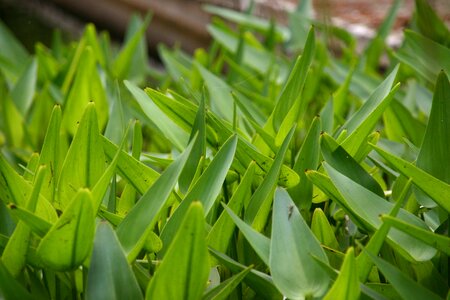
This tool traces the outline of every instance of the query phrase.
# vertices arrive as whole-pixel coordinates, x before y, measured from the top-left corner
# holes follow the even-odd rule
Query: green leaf
[[[37,60],[34,58],[18,80],[11,92],[11,97],[22,116],[26,116],[32,104],[35,92],[37,79],[37,71],[38,67]]]
[[[357,267],[353,247],[348,248],[348,249],[338,277],[335,281],[332,286],[323,299],[325,300],[338,299],[346,300],[359,299],[360,293],[359,283],[358,276]]]
[[[98,127],[102,129],[105,125],[108,117],[108,107],[105,88],[103,87],[97,68],[92,48],[86,47],[82,53],[74,82],[67,96],[63,114],[63,125],[71,135],[74,135],[77,130],[77,125],[80,121],[85,111],[92,101],[95,103],[95,107],[98,119]]]
[[[4,192],[0,193],[0,198],[5,204],[12,203],[19,206],[25,207],[27,199],[29,198],[32,192],[32,186],[12,168],[6,161],[2,154],[0,154],[0,189]],[[50,222],[56,221],[57,215],[55,210],[47,200],[40,193],[36,211],[36,215]]]
[[[2,71],[9,80],[15,81],[20,75],[26,67],[27,63],[29,60],[29,55],[24,47],[15,37],[2,21],[0,23],[0,49],[2,49],[0,56],[0,66]]]
[[[215,223],[208,234],[207,239],[208,245],[212,248],[220,252],[226,252],[232,238],[235,226],[234,225],[233,220],[228,214],[226,209],[225,209]],[[240,184],[234,192],[226,207],[236,214],[239,214],[244,205],[245,200],[249,198],[251,194],[251,184],[254,178],[255,164],[254,162],[250,164],[248,169],[242,178]]]
[[[450,143],[449,139],[450,125],[450,83],[446,74],[442,70],[438,76],[433,97],[433,102],[429,118],[427,127],[416,163],[417,167],[445,183],[450,184],[450,172],[448,166],[450,166]],[[419,191],[416,195],[418,202],[424,206],[431,207],[436,205],[434,202],[421,192]]]
[[[35,295],[31,295],[21,284],[17,282],[4,265],[3,261],[0,259],[0,298],[4,299],[13,300],[27,300],[36,299]]]
[[[161,264],[156,271],[147,289],[146,299],[200,299],[205,289],[209,271],[209,264],[208,251],[204,234],[205,223],[203,215],[202,205],[198,202],[193,202],[188,209],[183,221]]]
[[[147,14],[146,18],[139,29],[135,33],[127,42],[117,57],[112,66],[112,71],[115,77],[120,79],[127,78],[127,76],[130,71],[131,63],[141,41],[145,37],[145,33],[149,24],[151,19],[151,15]]]
[[[389,139],[394,141],[403,142],[405,137],[411,140],[414,145],[418,145],[422,142],[425,131],[425,125],[421,121],[414,117],[408,109],[400,102],[396,99],[390,102],[390,106],[385,110],[383,115],[384,131]]]
[[[334,184],[353,212],[360,222],[370,229],[375,229],[381,227],[381,222],[378,215],[389,213],[394,205],[370,191],[344,175],[329,165],[325,163],[324,166]],[[408,258],[418,261],[425,261],[431,259],[436,253],[435,249],[425,244],[418,241],[410,236],[398,231],[393,230],[388,233],[389,240],[393,246]],[[407,222],[428,230],[427,225],[420,219],[404,210],[400,210],[399,217]]]
[[[19,275],[26,264],[26,258],[28,247],[31,237],[31,230],[24,221],[19,221],[15,229],[3,251],[1,258],[5,266],[15,278]],[[45,167],[40,167],[29,199],[26,204],[27,208],[32,212],[34,212],[36,208],[39,196],[39,194],[45,174]]]
[[[239,273],[233,276],[222,282],[217,286],[209,291],[203,296],[202,300],[217,300],[221,299],[225,300],[229,298],[228,297],[241,282],[250,271],[252,270],[253,266],[250,266],[245,269]]]
[[[381,197],[384,197],[384,192],[376,180],[371,176],[367,172],[351,155],[340,146],[337,143],[332,137],[325,133],[321,137],[321,148],[325,161],[338,171],[367,189]]]
[[[161,109],[176,123],[186,131],[190,131],[195,118],[195,113],[198,109],[194,104],[183,98],[183,102],[175,100],[151,89],[146,89],[146,91]],[[238,135],[238,142],[236,152],[236,156],[237,160],[234,161],[233,167],[240,173],[245,173],[246,167],[254,160],[259,167],[256,171],[258,175],[260,175],[268,172],[273,163],[273,159],[263,154],[245,139],[240,135]],[[207,126],[207,140],[210,145],[215,148],[226,142],[233,133],[232,127],[223,122],[212,112],[207,112],[206,116]],[[299,178],[295,172],[284,164],[281,168],[280,175],[278,179],[278,184],[285,187],[291,187],[298,184]],[[236,164],[238,160],[240,164]]]
[[[357,258],[358,271],[359,275],[359,279],[362,283],[366,281],[372,269],[373,265],[367,253],[368,251],[374,255],[378,255],[387,237],[390,230],[390,226],[385,222],[383,222],[379,229],[375,232],[366,245],[365,248],[366,251],[361,252]],[[389,213],[389,216],[395,217],[399,212],[409,194],[409,190],[411,185],[411,179],[405,185],[396,202],[395,204]]]
[[[311,182],[306,178],[305,170],[317,168],[319,163],[320,147],[319,140],[321,129],[321,118],[315,117],[312,122],[304,141],[295,159],[295,163],[292,169],[300,176],[300,183],[292,188],[291,187],[288,191],[295,203],[300,210],[309,211],[312,200],[312,191],[313,187]]]
[[[272,122],[272,128],[277,133],[283,120],[286,116],[289,110],[296,101],[301,101],[300,99],[306,80],[307,74],[315,54],[315,36],[314,29],[312,26],[308,34],[308,36],[303,53],[297,59],[294,66],[278,99],[275,107],[268,122]],[[301,108],[306,109],[305,104]]]
[[[103,221],[98,224],[94,242],[93,250],[87,278],[86,295],[86,299],[143,299],[142,293],[131,268],[127,261],[126,256],[121,246],[115,233],[109,224]]]
[[[148,233],[156,222],[156,218],[164,205],[178,180],[178,178],[190,154],[192,147],[192,143],[161,175],[145,193],[119,225],[117,229],[117,234],[123,248],[130,260],[134,260],[142,247]]]
[[[52,112],[39,159],[39,165],[48,165],[49,170],[46,174],[45,180],[47,183],[42,188],[42,194],[53,204],[57,185],[61,169],[61,161],[63,158],[62,148],[60,144],[61,116],[61,109],[59,105],[55,105]]]
[[[405,30],[404,44],[400,50],[395,53],[395,57],[399,59],[402,62],[413,68],[417,73],[426,79],[429,83],[434,84],[440,71],[443,70],[448,74],[450,74],[450,49],[418,33],[409,30]]]
[[[150,64],[148,58],[149,49],[148,48],[148,43],[145,32],[144,33],[139,40],[139,41],[135,49],[132,54],[131,59],[127,64],[127,68],[128,72],[125,73],[125,77],[136,82],[145,82],[147,76],[149,72],[149,66]],[[146,23],[150,17],[151,12],[148,12],[144,19],[137,13],[133,13],[128,23],[127,29],[125,34],[125,38],[124,42],[127,44],[131,42],[136,34],[140,31],[143,26],[146,26],[145,30],[147,29],[150,22]]]
[[[254,29],[262,33],[266,33],[270,30],[271,22],[265,19],[252,15],[221,7],[209,5],[205,5],[204,10],[215,15],[219,16],[232,22],[250,28]],[[276,24],[275,29],[276,37],[285,41],[289,38],[290,34],[288,29],[280,25]]]
[[[269,267],[270,251],[270,239],[265,236],[254,229],[248,224],[239,218],[231,209],[224,205],[226,211],[252,247],[264,263]]]
[[[398,229],[427,244],[439,250],[448,255],[450,255],[450,238],[439,234],[428,231],[416,226],[414,226],[406,222],[388,215],[382,215],[381,218],[383,222]]]
[[[281,168],[289,145],[295,130],[295,125],[286,137],[276,156],[274,161],[269,171],[263,181],[252,196],[247,207],[244,220],[248,223],[251,223],[254,228],[258,231],[262,230],[267,221],[267,218],[270,212],[273,196],[273,191],[276,187]]]
[[[117,152],[113,158],[109,166],[105,170],[103,174],[92,189],[92,196],[94,213],[96,216],[100,209],[105,193],[106,193],[111,182],[111,178],[114,178],[115,173],[117,168],[116,167],[123,148],[126,142],[128,133],[128,127],[124,134],[123,139]]]
[[[203,96],[200,103],[197,113],[196,118],[193,125],[190,137],[190,140],[192,140],[198,132],[198,136],[194,145],[190,159],[186,163],[186,165],[179,179],[179,183],[180,189],[182,193],[186,193],[188,191],[189,187],[193,181],[198,165],[202,157],[206,157],[206,132],[205,109],[205,96]]]
[[[270,270],[275,284],[286,297],[294,299],[309,297],[319,297],[325,293],[329,284],[329,278],[323,269],[312,260],[310,255],[314,255],[323,261],[328,262],[327,256],[321,247],[319,243],[302,217],[294,203],[290,198],[288,193],[282,189],[277,189],[275,193],[274,207],[273,209],[272,232],[270,250]]]
[[[11,204],[7,206],[10,210],[12,215],[19,219],[21,221],[25,223],[35,234],[41,238],[45,236],[52,227],[52,223],[51,223],[26,209],[15,205],[16,204]],[[55,221],[56,219],[56,212],[55,214]]]
[[[195,63],[195,66],[199,71],[204,80],[209,92],[210,98],[210,104],[211,110],[215,113],[220,117],[229,122],[233,121],[233,114],[232,105],[234,102],[233,98],[231,94],[232,90],[230,86],[221,79],[206,69],[198,63]]]
[[[267,74],[270,70],[272,66],[272,62],[276,58],[270,53],[264,49],[258,48],[252,45],[246,44],[243,50],[242,59],[243,64],[249,66],[261,74]],[[213,24],[206,27],[208,31],[214,39],[216,41],[222,46],[229,51],[233,53],[237,53],[239,43],[238,38],[218,26]],[[279,75],[277,79],[280,80],[286,76],[287,69],[284,64],[280,63],[279,68],[280,68]]]
[[[376,36],[373,38],[371,40],[364,51],[363,55],[363,59],[366,63],[366,70],[370,71],[375,70],[379,66],[380,62],[380,58],[383,53],[385,46],[385,41],[388,37],[397,18],[397,14],[402,3],[402,0],[395,0],[392,4],[385,18],[379,28],[378,28]]]
[[[415,20],[419,30],[425,36],[445,46],[450,47],[450,32],[446,24],[439,17],[427,1],[423,0],[415,0]]]
[[[344,123],[341,128],[347,130],[348,135],[342,143],[342,145],[350,155],[354,156],[376,124],[379,118],[380,118],[392,99],[399,86],[398,84],[391,89],[398,71],[400,65],[397,65],[394,69],[380,85],[375,90],[356,113]]]
[[[153,183],[158,179],[160,175],[158,172],[147,166],[121,149],[118,159],[117,164],[117,170],[121,177],[123,178],[137,190],[140,194],[144,194]],[[119,148],[106,138],[102,136],[101,138],[104,151],[110,163],[115,156]]]
[[[94,213],[92,205],[91,193],[86,189],[80,189],[61,216],[41,241],[37,249],[37,253],[45,265],[51,269],[57,271],[64,271],[73,270],[80,266],[87,257],[92,248],[95,227],[94,220]]]
[[[313,214],[311,224],[311,230],[320,243],[328,247],[338,250],[339,249],[339,245],[334,232],[324,212],[320,208],[316,208]]]
[[[81,122],[67,154],[62,167],[61,174],[58,184],[58,196],[54,204],[63,211],[77,192],[79,188],[92,188],[103,174],[105,167],[105,156],[103,151],[103,147],[97,121],[97,117],[94,103],[90,102],[87,106]]]
[[[158,253],[162,257],[167,249],[167,247],[171,242],[180,226],[182,220],[192,202],[199,201],[204,208],[205,215],[207,215],[214,204],[221,190],[228,171],[234,158],[237,142],[237,137],[236,135],[229,138],[227,142],[221,147],[207,168],[177,208],[162,231],[161,236],[163,243],[166,247]]]
[[[252,269],[247,275],[244,279],[244,282],[250,286],[257,294],[260,298],[265,299],[274,299],[281,300],[283,297],[273,283],[272,278],[268,275],[259,271]],[[238,272],[245,269],[247,267],[235,261],[224,254],[209,248],[210,253],[219,261],[223,264],[233,272]]]
[[[125,80],[124,83],[128,90],[131,92],[135,99],[139,104],[145,114],[156,126],[170,142],[180,150],[184,148],[187,143],[188,139],[188,134],[185,132],[175,123],[163,112],[161,110],[153,101],[149,101],[152,96],[148,94],[129,81]]]
[[[447,200],[450,199],[450,184],[444,182],[429,174],[421,169],[406,161],[393,155],[378,147],[374,145],[371,146],[400,173],[409,178],[410,177],[415,185],[429,196],[439,205],[449,213],[450,213],[450,202]]]
[[[116,80],[112,85],[111,89],[112,89],[108,96],[110,105],[109,118],[104,132],[104,136],[113,142],[119,144],[123,136],[126,126],[126,122],[125,118],[124,113],[125,106],[122,99],[119,83]]]
[[[418,283],[414,281],[398,269],[396,268],[386,261],[367,252],[367,253],[375,264],[390,282],[395,289],[400,295],[403,299],[429,299],[436,300],[441,298],[432,292],[428,290]]]

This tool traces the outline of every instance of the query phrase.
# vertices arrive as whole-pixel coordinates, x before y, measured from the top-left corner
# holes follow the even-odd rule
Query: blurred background
[[[121,40],[131,15],[136,12],[144,14],[151,10],[153,19],[147,33],[150,51],[154,52],[158,43],[164,43],[171,46],[177,45],[186,51],[191,52],[199,47],[206,47],[210,39],[206,27],[211,17],[202,7],[206,4],[211,4],[243,11],[247,9],[251,1],[247,0],[94,0],[0,0],[0,19],[8,25],[30,51],[37,40],[45,44],[50,42],[53,29],[58,28],[63,31],[64,35],[75,38],[81,34],[85,23],[90,22],[94,23],[98,29],[109,31],[113,39]],[[389,0],[314,0],[311,9],[311,15],[315,18],[345,28],[362,40],[372,37],[376,29],[381,23],[393,1]],[[296,9],[298,0],[255,0],[253,10],[256,15],[268,18],[276,19],[278,23],[285,25],[288,21],[288,13]],[[387,42],[394,46],[400,44],[402,36],[402,30],[408,23],[411,18],[414,4],[414,0],[403,0],[393,31]],[[450,23],[450,0],[434,0],[429,2],[447,23]]]

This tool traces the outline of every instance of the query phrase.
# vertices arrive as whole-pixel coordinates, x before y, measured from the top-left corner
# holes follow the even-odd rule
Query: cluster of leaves
[[[311,19],[311,1],[303,1],[291,15],[289,28],[252,16],[251,11],[240,13],[216,7],[205,8],[217,16],[207,28],[214,39],[209,50],[198,49],[192,57],[178,49],[158,48],[165,70],[157,71],[148,66],[144,34],[150,19],[132,18],[123,48],[112,48],[107,33],[99,33],[89,24],[79,42],[63,43],[57,34],[50,49],[37,43],[34,56],[27,53],[5,26],[0,25],[0,254],[0,296],[6,299],[278,299],[399,299],[442,299],[448,292],[450,185],[450,32],[424,0],[417,0],[414,20],[399,51],[389,48],[385,43],[401,1],[395,1],[379,30],[360,55],[356,53],[356,40],[344,30]],[[151,81],[155,88],[140,89]],[[380,59],[388,62],[380,69]]]

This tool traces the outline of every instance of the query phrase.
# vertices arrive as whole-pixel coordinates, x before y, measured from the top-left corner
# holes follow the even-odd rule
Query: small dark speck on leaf
[[[288,219],[289,221],[291,217],[293,212],[294,206],[292,205],[291,204],[288,208]]]

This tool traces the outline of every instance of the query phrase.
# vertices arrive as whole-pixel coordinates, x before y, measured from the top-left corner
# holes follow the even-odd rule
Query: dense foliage
[[[415,16],[399,50],[385,44],[401,2],[396,0],[374,38],[358,53],[356,39],[344,30],[311,19],[310,1],[302,1],[297,10],[290,14],[289,28],[246,14],[215,7],[204,8],[216,15],[208,29],[214,41],[208,49],[199,49],[191,57],[178,49],[158,48],[164,70],[149,66],[144,33],[151,19],[132,18],[122,49],[112,46],[107,33],[97,33],[94,25],[87,25],[80,40],[66,43],[56,33],[50,48],[38,43],[31,56],[4,25],[0,25],[0,298],[11,299],[275,299],[439,299],[447,297],[449,287],[450,139],[450,32],[424,0],[417,0]]]

